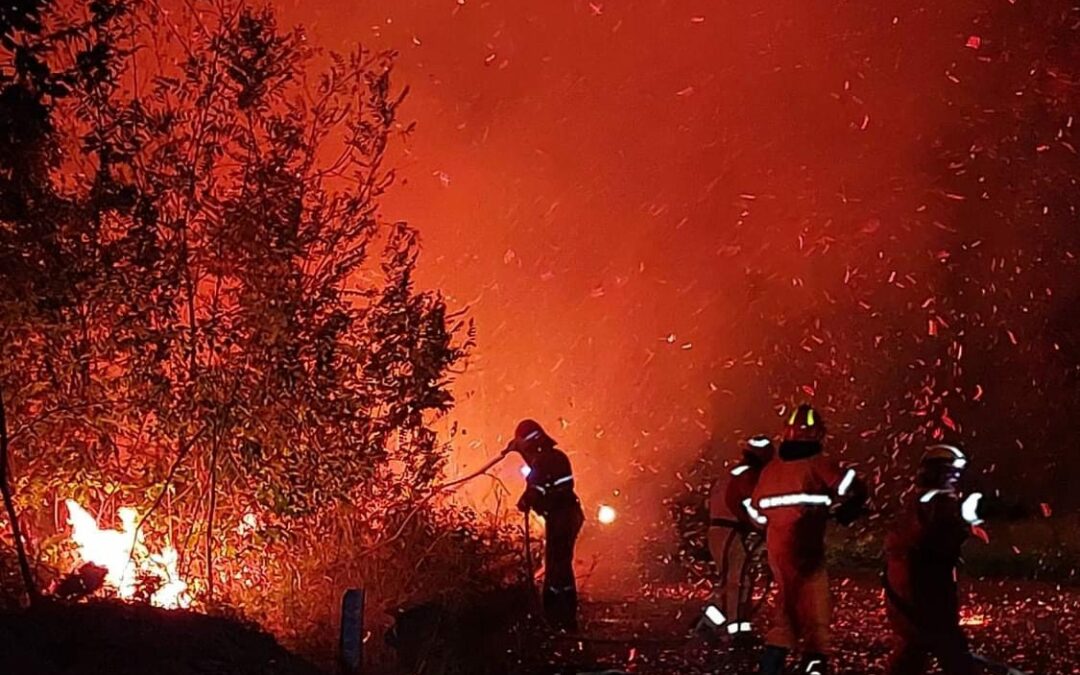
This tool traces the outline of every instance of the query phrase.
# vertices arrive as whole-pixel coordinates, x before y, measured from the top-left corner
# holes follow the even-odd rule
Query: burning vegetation
[[[405,91],[391,83],[392,53],[360,49],[348,55],[321,54],[309,46],[302,31],[279,29],[272,12],[238,3],[203,3],[175,11],[142,2],[69,3],[40,0],[0,12],[0,390],[3,396],[4,484],[12,489],[3,547],[19,548],[32,593],[46,592],[70,571],[81,571],[81,589],[167,608],[238,608],[287,639],[332,641],[333,606],[343,586],[368,580],[375,616],[395,604],[450,585],[448,578],[474,573],[472,586],[487,583],[476,567],[493,534],[474,513],[450,511],[433,496],[447,453],[430,426],[451,405],[450,379],[471,346],[471,327],[435,293],[415,289],[418,234],[404,223],[386,223],[377,202],[395,176],[382,162],[391,139],[410,130],[397,116]],[[463,553],[441,576],[387,573],[425,567],[433,556],[456,548]],[[15,512],[22,538],[13,539]]]
[[[68,523],[72,526],[72,540],[78,547],[78,558],[85,563],[104,570],[104,582],[117,597],[123,600],[131,600],[142,594],[151,605],[167,609],[186,608],[191,606],[191,598],[187,591],[187,583],[181,579],[177,565],[179,556],[172,546],[165,545],[157,554],[147,548],[137,520],[137,512],[131,508],[122,508],[117,511],[122,524],[121,530],[101,529],[93,517],[73,500],[66,500],[66,505],[69,515]]]

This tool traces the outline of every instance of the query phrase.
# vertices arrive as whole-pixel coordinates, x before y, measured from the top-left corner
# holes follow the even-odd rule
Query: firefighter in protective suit
[[[744,571],[746,560],[760,544],[760,526],[750,518],[743,504],[752,494],[763,468],[772,458],[775,452],[772,442],[767,436],[759,435],[747,440],[740,462],[715,481],[710,489],[709,508],[710,521],[707,537],[710,552],[718,570],[721,591],[719,607],[707,612],[707,616],[717,629],[726,622],[726,633],[744,640],[752,631],[749,614],[751,589]]]
[[[579,500],[574,491],[574,479],[570,462],[566,454],[556,447],[556,442],[534,420],[524,420],[517,426],[514,437],[504,452],[517,451],[522,455],[529,469],[526,479],[526,488],[518,502],[518,509],[525,513],[533,510],[544,519],[545,529],[543,606],[546,618],[554,627],[569,630],[576,630],[577,594],[573,565],[575,543],[584,522],[584,516]]]
[[[963,543],[973,534],[987,542],[988,537],[980,527],[986,502],[980,493],[963,494],[956,488],[968,461],[961,449],[951,445],[939,444],[928,448],[922,457],[916,479],[916,487],[901,517],[887,536],[885,547],[886,567],[884,578],[888,619],[893,632],[894,644],[887,671],[889,675],[924,675],[930,654],[935,656],[945,675],[968,675],[981,672],[1011,673],[1017,672],[971,653],[960,624],[956,571]]]
[[[822,442],[825,436],[824,420],[814,408],[805,404],[797,408],[788,419],[777,458],[764,467],[752,498],[744,503],[749,516],[765,527],[768,562],[777,587],[777,604],[772,626],[767,636],[760,672],[766,675],[783,674],[788,653],[802,643],[804,658],[800,672],[809,675],[825,675],[828,671],[831,605],[825,561],[825,531],[831,513],[842,524],[850,524],[861,514],[866,498],[865,487],[852,469],[842,470],[839,465],[822,454]]]

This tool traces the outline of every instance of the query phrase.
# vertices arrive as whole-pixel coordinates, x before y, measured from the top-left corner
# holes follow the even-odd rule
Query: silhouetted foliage
[[[447,380],[471,343],[471,328],[436,293],[417,290],[412,279],[419,247],[415,230],[379,219],[378,200],[394,178],[382,164],[404,94],[390,84],[393,54],[360,49],[348,56],[315,54],[299,30],[280,31],[271,12],[233,3],[196,3],[175,14],[125,0],[75,8],[47,2],[7,4],[0,12],[0,379],[8,407],[17,500],[42,562],[63,558],[61,500],[70,497],[102,513],[105,526],[118,505],[153,511],[145,526],[176,545],[197,593],[209,600],[216,585],[274,594],[263,582],[292,583],[288,567],[328,562],[291,560],[289,550],[324,544],[346,524],[352,553],[380,544],[431,487],[446,456],[429,424],[452,404]],[[317,61],[329,63],[313,86],[305,81]]]

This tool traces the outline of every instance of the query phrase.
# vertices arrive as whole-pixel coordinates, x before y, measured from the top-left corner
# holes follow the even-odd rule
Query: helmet
[[[774,454],[774,448],[772,442],[768,436],[762,434],[758,434],[748,439],[743,452],[744,457],[762,464],[769,462],[772,458]]]
[[[967,457],[958,447],[947,444],[937,444],[927,448],[920,461],[918,476],[918,482],[927,487],[945,487],[951,482],[955,482],[961,475],[967,464]]]
[[[531,419],[525,419],[518,424],[515,430],[514,439],[518,442],[533,442],[539,444],[554,444],[554,440],[549,437],[539,423]]]
[[[784,441],[793,441],[818,442],[823,440],[826,431],[824,421],[821,415],[810,404],[801,404],[791,415],[787,421],[784,432]]]
[[[961,470],[966,469],[967,460],[966,456],[958,447],[947,444],[937,444],[927,448],[922,457],[920,463],[923,466],[941,464],[946,464],[956,469]]]

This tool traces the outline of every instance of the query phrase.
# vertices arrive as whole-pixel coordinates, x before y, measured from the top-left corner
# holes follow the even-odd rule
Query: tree
[[[345,514],[360,525],[362,544],[373,545],[416,497],[430,491],[445,456],[429,423],[452,404],[448,379],[471,343],[471,333],[437,293],[417,291],[412,280],[419,247],[416,232],[403,223],[385,224],[378,215],[378,199],[394,180],[383,160],[392,135],[410,130],[397,119],[404,93],[391,86],[393,54],[360,49],[348,57],[320,54],[308,47],[301,31],[279,31],[272,13],[233,2],[197,2],[172,15],[138,2],[90,5],[85,14],[43,2],[25,13],[38,23],[2,45],[9,57],[0,94],[12,122],[0,137],[10,151],[0,173],[0,338],[0,382],[9,392],[18,499],[38,535],[50,534],[56,501],[71,497],[95,507],[129,505],[154,512],[145,527],[175,543],[208,602],[219,582],[241,578],[236,555],[253,535],[265,543],[318,536]],[[313,86],[306,77],[320,59],[329,64]]]

